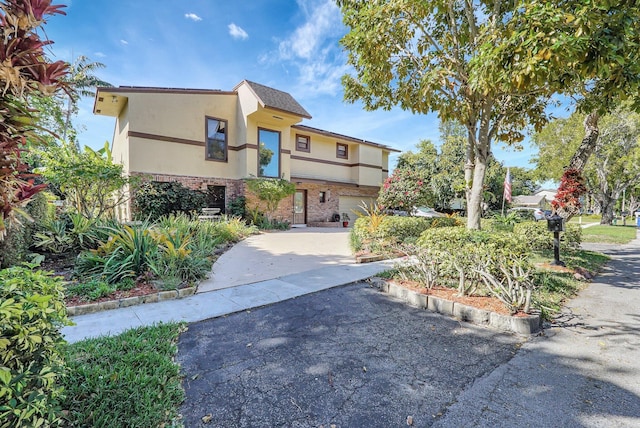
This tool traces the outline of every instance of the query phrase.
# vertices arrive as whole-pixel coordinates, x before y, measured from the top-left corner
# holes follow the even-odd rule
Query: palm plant
[[[65,114],[65,122],[63,130],[62,140],[66,141],[72,114],[77,111],[77,103],[81,97],[95,97],[95,89],[97,86],[106,87],[114,86],[96,76],[94,72],[99,69],[105,68],[105,64],[98,62],[91,62],[87,56],[81,55],[76,58],[69,66],[69,74],[65,80],[71,89],[67,94],[67,108]],[[76,148],[79,149],[76,142]]]

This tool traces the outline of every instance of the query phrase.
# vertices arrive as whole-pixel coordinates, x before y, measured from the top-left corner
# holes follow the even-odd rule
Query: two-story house
[[[155,181],[177,181],[191,188],[209,192],[208,206],[225,210],[231,200],[246,193],[243,179],[254,177],[284,178],[296,184],[296,195],[281,202],[276,216],[295,225],[329,221],[335,213],[349,213],[353,222],[352,211],[363,201],[368,204],[376,198],[381,184],[388,175],[389,154],[397,150],[384,145],[310,127],[299,123],[312,117],[290,94],[269,87],[244,80],[231,91],[132,87],[98,88],[93,113],[116,118],[112,149],[114,160],[122,163],[127,174],[144,175]],[[131,206],[126,204],[118,213],[120,219],[131,219]]]

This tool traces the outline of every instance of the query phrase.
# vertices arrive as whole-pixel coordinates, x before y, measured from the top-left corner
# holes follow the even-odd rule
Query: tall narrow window
[[[296,135],[296,149],[297,151],[306,152],[310,152],[310,136]]]
[[[280,132],[259,128],[258,132],[259,154],[258,162],[259,176],[264,177],[271,177],[278,178],[280,175]]]
[[[206,143],[206,159],[209,160],[227,162],[227,122],[228,121],[214,118],[208,117],[206,119],[206,134],[207,138]]]
[[[348,159],[348,148],[347,144],[337,143],[336,150],[336,154],[337,158]]]

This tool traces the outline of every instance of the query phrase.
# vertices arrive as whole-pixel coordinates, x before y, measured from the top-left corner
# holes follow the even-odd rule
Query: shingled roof
[[[288,93],[250,81],[244,80],[233,89],[235,90],[245,82],[252,91],[253,91],[262,106],[266,108],[270,108],[297,115],[311,120],[311,115]]]

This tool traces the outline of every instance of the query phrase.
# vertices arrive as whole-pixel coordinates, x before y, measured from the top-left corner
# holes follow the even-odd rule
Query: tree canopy
[[[602,224],[611,224],[616,201],[627,188],[631,189],[640,184],[640,115],[623,106],[608,115],[604,115],[600,121],[599,135],[594,150],[595,156],[586,163],[583,174],[586,179],[587,188],[594,197],[602,212]],[[540,152],[536,160],[536,176],[545,179],[557,177],[570,163],[571,155],[582,142],[581,134],[582,122],[585,116],[576,112],[568,118],[551,121],[539,134],[538,132],[533,139]]]
[[[541,0],[511,2],[495,1],[459,2],[440,0],[426,2],[413,0],[368,1],[364,0],[338,0],[344,22],[351,29],[341,42],[348,52],[348,63],[353,66],[353,73],[343,77],[346,101],[361,100],[367,109],[389,109],[395,106],[417,113],[437,112],[442,121],[456,120],[467,128],[465,171],[468,207],[468,228],[480,228],[479,216],[486,170],[492,142],[497,139],[516,146],[523,137],[523,130],[528,123],[538,130],[546,122],[545,108],[551,94],[560,93],[573,97],[584,111],[594,112],[590,124],[597,137],[597,114],[610,109],[630,94],[637,94],[640,75],[638,19],[640,10],[635,2],[561,0],[555,3]],[[571,164],[580,165],[589,154],[593,135],[589,134],[572,159]]]

